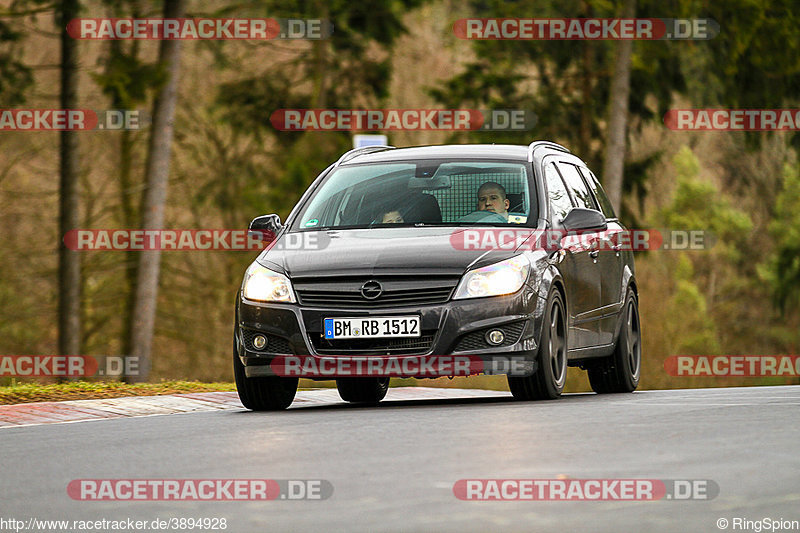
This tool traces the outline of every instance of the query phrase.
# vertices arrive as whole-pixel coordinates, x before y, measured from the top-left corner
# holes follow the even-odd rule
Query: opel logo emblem
[[[376,299],[382,294],[383,290],[381,285],[378,281],[374,280],[370,280],[363,285],[360,290],[361,294],[365,299],[372,300]]]

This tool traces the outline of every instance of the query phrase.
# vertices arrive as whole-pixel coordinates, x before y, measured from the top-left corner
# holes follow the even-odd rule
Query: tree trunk
[[[130,131],[126,130],[121,132],[120,139],[120,158],[119,167],[120,191],[122,210],[122,228],[135,228],[138,224],[133,198],[131,173],[133,160],[133,144]],[[126,253],[125,264],[125,290],[120,292],[120,297],[125,300],[122,310],[123,328],[121,332],[122,355],[124,359],[131,356],[133,349],[132,344],[133,340],[129,325],[133,323],[133,317],[135,301],[135,294],[137,283],[137,256],[131,253]],[[123,375],[123,381],[130,383],[134,381],[132,376]]]
[[[592,125],[594,117],[594,110],[592,94],[593,91],[592,84],[594,76],[594,52],[595,42],[588,40],[581,43],[583,50],[581,70],[582,72],[582,92],[580,114],[579,139],[578,152],[585,158],[591,158],[590,154],[592,133]]]
[[[621,210],[624,159],[625,161],[630,85],[631,59],[633,44],[633,40],[622,40],[618,42],[610,94],[608,132],[606,151],[602,180],[606,191],[611,202],[618,214]],[[636,0],[624,0],[623,13],[623,18],[634,18],[636,9]]]
[[[579,119],[577,152],[590,163],[594,157],[591,151],[592,127],[596,110],[593,97],[594,90],[593,85],[596,76],[595,69],[595,62],[597,43],[591,39],[580,42],[581,54],[580,64],[581,80],[580,118]],[[592,18],[594,14],[591,3],[587,0],[582,0],[580,6],[580,18]]]
[[[134,199],[134,185],[132,172],[133,166],[133,131],[123,129],[120,133],[119,146],[119,165],[118,165],[120,189],[121,219],[123,228],[133,228],[139,225],[138,214]],[[132,349],[132,341],[128,325],[131,323],[134,309],[134,296],[137,279],[137,255],[127,253],[125,263],[125,289],[120,291],[120,297],[124,299],[122,311],[122,322],[125,326],[121,334],[122,350],[123,357],[130,356]],[[131,97],[123,98],[118,90],[113,92],[112,105],[113,109],[124,110],[133,109]],[[111,40],[110,45],[110,56],[112,61],[125,57],[119,40]],[[132,41],[129,56],[135,65],[138,61],[139,41]],[[133,18],[139,18],[138,9],[133,12]],[[131,382],[132,377],[124,376],[123,381]],[[114,13],[114,16],[124,16],[124,13]]]
[[[180,40],[162,40],[159,49],[159,64],[167,75],[167,80],[155,98],[152,116],[152,128],[149,142],[146,169],[146,182],[141,213],[142,227],[146,230],[161,229],[163,226],[173,131],[173,125],[177,96],[180,44]],[[152,364],[151,353],[156,313],[160,265],[160,250],[145,250],[139,256],[135,297],[131,325],[131,356],[138,358],[139,374],[132,379],[139,382],[147,381]],[[164,18],[183,18],[184,0],[164,0]]]
[[[81,271],[80,252],[69,250],[61,239],[59,250],[58,350],[61,355],[77,355],[81,353]],[[69,231],[79,227],[79,176],[78,131],[61,131],[60,136],[60,180],[59,211],[59,233],[62,237]],[[79,0],[64,0],[61,4],[58,20],[61,28],[61,84],[60,105],[62,109],[78,109],[77,95],[78,81],[77,41],[68,35],[66,28],[68,21],[79,16]]]

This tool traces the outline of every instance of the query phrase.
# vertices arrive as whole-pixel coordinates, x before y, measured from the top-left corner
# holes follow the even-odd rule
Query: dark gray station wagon
[[[254,218],[250,230],[273,232],[275,239],[248,268],[236,301],[233,363],[238,391],[244,406],[254,410],[283,409],[293,403],[299,378],[275,372],[275,360],[292,356],[321,361],[333,358],[427,358],[464,355],[487,362],[511,356],[526,363],[527,373],[507,375],[510,389],[517,400],[554,399],[562,393],[569,365],[585,369],[596,393],[631,392],[637,387],[640,375],[641,341],[633,256],[616,238],[625,231],[594,174],[582,160],[558,144],[540,140],[527,146],[501,145],[449,145],[397,149],[386,146],[365,147],[347,152],[312,183],[283,224],[276,214]],[[336,376],[340,397],[349,402],[376,403],[385,397],[390,377],[380,375],[354,376]],[[525,235],[557,231],[580,233],[580,245],[531,246]]]

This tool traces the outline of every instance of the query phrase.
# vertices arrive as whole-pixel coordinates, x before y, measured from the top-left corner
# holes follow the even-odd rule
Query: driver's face
[[[478,193],[478,202],[477,209],[480,210],[493,212],[507,218],[508,210],[510,204],[508,199],[503,199],[501,191],[495,188],[489,187],[481,188]]]

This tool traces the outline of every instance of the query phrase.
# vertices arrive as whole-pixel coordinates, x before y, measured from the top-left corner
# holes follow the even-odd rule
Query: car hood
[[[380,274],[388,275],[418,273],[446,275],[462,275],[469,267],[482,266],[503,260],[516,254],[515,250],[462,250],[452,244],[458,241],[458,234],[469,228],[415,227],[400,228],[381,228],[284,233],[258,257],[258,262],[269,268],[278,268],[292,277],[365,275]]]

